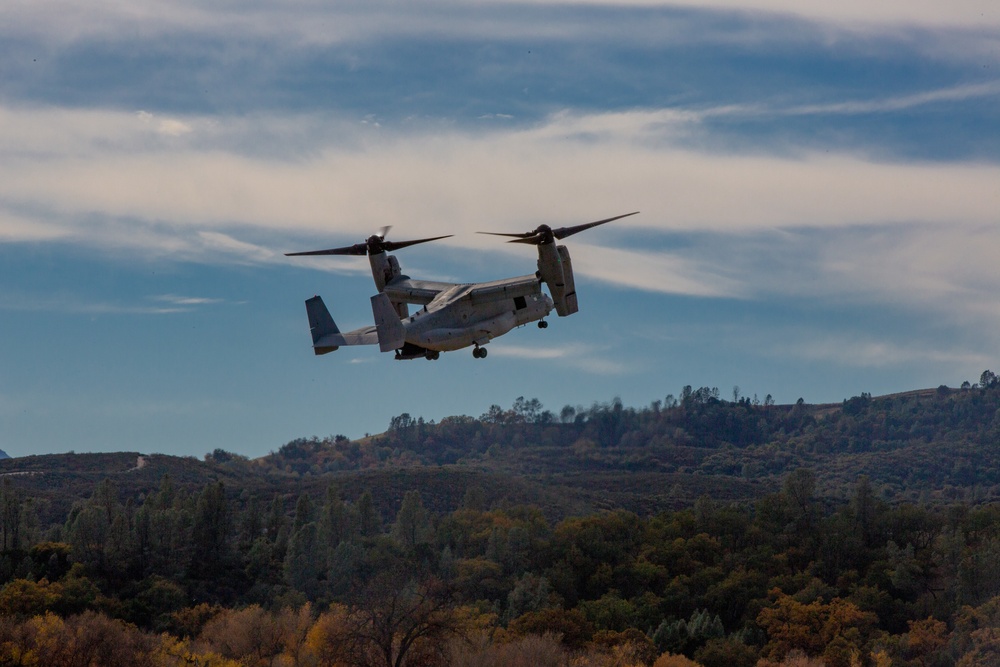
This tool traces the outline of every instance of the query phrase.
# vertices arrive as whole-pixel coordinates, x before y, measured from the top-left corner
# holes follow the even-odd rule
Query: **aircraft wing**
[[[473,306],[481,304],[527,296],[541,293],[541,281],[534,275],[525,276],[482,283],[460,284],[452,285],[447,289],[439,293],[427,307],[432,310],[443,307],[464,300],[469,300]]]
[[[443,292],[455,287],[455,283],[419,280],[403,277],[386,285],[383,291],[393,302],[402,302],[421,305],[427,305]]]
[[[541,283],[538,277],[534,274],[482,283],[457,284],[452,283],[409,279],[405,278],[386,285],[384,292],[392,301],[423,305],[427,305],[433,302],[451,302],[466,298],[470,299],[473,305],[541,293]]]
[[[541,293],[541,283],[538,277],[533,275],[474,284],[470,290],[461,296],[470,298],[474,305],[536,294]]]

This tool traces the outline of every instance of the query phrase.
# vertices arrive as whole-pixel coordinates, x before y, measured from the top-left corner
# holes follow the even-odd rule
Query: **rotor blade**
[[[344,247],[313,251],[289,253],[285,253],[286,256],[308,256],[331,255],[347,255],[360,256],[387,251],[392,251],[414,245],[450,237],[450,235],[400,242],[383,242],[381,236],[374,236],[366,242]],[[384,233],[388,231],[388,227],[382,229]]]
[[[540,245],[545,237],[541,235],[534,234],[530,236],[525,238],[518,238],[508,241],[508,243],[520,243],[525,244]]]
[[[482,234],[501,236],[520,238],[527,238],[535,235],[538,232],[532,231],[533,232],[519,233],[506,233],[484,232],[477,232],[475,233]]]
[[[367,255],[367,243],[360,243],[350,246],[323,250],[289,253],[285,253],[286,256],[300,256],[323,255]]]
[[[636,212],[625,214],[589,223],[573,226],[559,228],[551,231],[556,239],[562,239],[587,229],[639,213],[637,210]]]
[[[392,229],[392,225],[387,225],[380,228],[380,230],[379,237],[383,239],[385,238],[388,232]]]
[[[451,235],[442,236],[422,239],[399,242],[384,242],[381,246],[387,251],[393,251],[410,246],[437,240],[451,237]]]
[[[486,234],[513,238],[512,242],[538,245],[551,242],[555,239],[562,239],[584,230],[636,214],[638,211],[588,223],[551,230],[547,225],[541,225],[531,232],[517,233],[476,232],[482,234]]]

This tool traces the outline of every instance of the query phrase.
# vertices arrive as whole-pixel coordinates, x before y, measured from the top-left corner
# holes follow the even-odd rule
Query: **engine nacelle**
[[[559,246],[552,243],[538,245],[538,251],[539,255],[538,264],[539,275],[549,288],[556,311],[559,316],[565,316],[578,312],[574,279],[569,252],[566,246]]]
[[[383,252],[369,256],[372,274],[378,292],[382,292],[387,284],[402,276],[401,268],[395,256]],[[394,301],[393,306],[401,320],[409,316],[408,305],[404,302]]]
[[[562,264],[564,283],[564,296],[561,310],[559,302],[555,303],[557,312],[561,316],[566,316],[578,312],[578,304],[573,271],[569,252],[566,246],[558,246],[558,250]]]

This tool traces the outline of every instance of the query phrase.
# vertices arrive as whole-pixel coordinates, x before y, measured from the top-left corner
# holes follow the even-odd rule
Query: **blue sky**
[[[823,402],[977,379],[983,369],[1000,367],[1000,6],[990,0],[850,2],[727,0],[703,2],[202,2],[47,0],[4,8],[0,45],[0,448],[13,454],[131,450],[199,456],[217,447],[258,457],[299,436],[378,433],[400,412],[432,419],[510,405],[518,396],[537,397],[549,409],[620,399],[640,407],[692,384],[791,401]],[[394,240],[452,233],[453,238],[399,252],[404,271],[415,277],[474,282],[527,273],[534,269],[534,250],[473,233],[576,224],[635,210],[641,214],[569,239],[582,311],[543,330],[522,328],[492,343],[486,361],[463,351],[426,361],[397,362],[369,346],[323,356],[312,356],[302,300],[321,293],[342,328],[368,325],[373,287],[363,258],[284,258],[283,252],[353,244],[387,224]]]

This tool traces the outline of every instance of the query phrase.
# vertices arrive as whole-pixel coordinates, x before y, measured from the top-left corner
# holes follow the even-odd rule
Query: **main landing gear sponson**
[[[486,357],[488,353],[487,349],[482,347],[476,346],[472,353],[475,358],[481,359]]]

